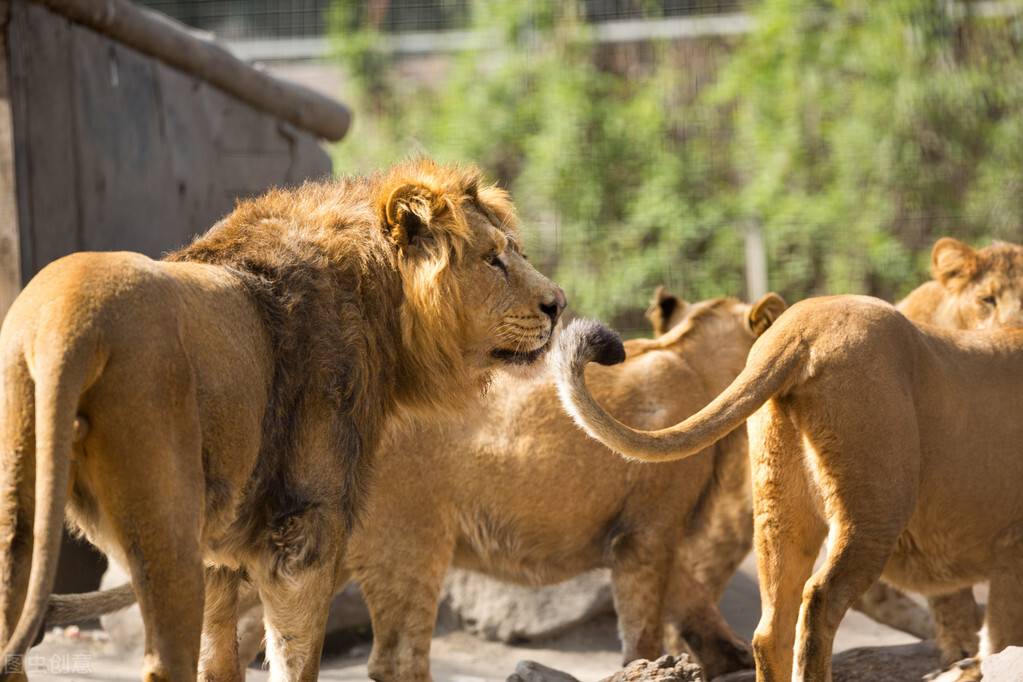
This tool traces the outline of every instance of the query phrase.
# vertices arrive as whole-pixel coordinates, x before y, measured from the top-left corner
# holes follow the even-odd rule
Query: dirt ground
[[[599,680],[619,667],[619,648],[614,617],[608,616],[559,637],[546,641],[514,646],[480,639],[461,631],[438,632],[432,643],[432,671],[435,682],[503,682],[519,660],[530,659],[570,673],[584,682]],[[135,681],[139,679],[141,656],[125,657],[112,652],[109,643],[86,632],[75,639],[64,633],[49,633],[42,644],[33,649],[27,662],[31,679],[49,682],[67,682],[81,680]],[[759,599],[753,562],[750,557],[732,581],[722,602],[723,614],[742,636],[750,638],[759,617]],[[913,637],[878,624],[855,612],[849,612],[836,638],[836,652],[861,646],[905,644],[918,641]],[[333,681],[365,680],[369,643],[357,645],[345,655],[325,660],[319,679]],[[246,679],[261,682],[268,679],[267,671],[248,669]]]

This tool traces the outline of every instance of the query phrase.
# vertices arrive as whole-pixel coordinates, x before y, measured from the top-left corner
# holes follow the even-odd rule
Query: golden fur
[[[937,240],[932,250],[932,280],[918,287],[896,305],[898,310],[915,322],[953,329],[980,329],[1023,326],[1023,246],[1002,242],[995,242],[989,246],[976,250],[957,240],[948,237]]]
[[[388,483],[369,492],[364,523],[352,534],[344,565],[361,587],[373,618],[374,646],[368,669],[373,680],[429,680],[429,649],[443,577],[450,565],[529,585],[550,585],[604,565],[611,568],[625,661],[660,656],[662,619],[689,640],[711,675],[751,666],[748,648],[732,633],[715,607],[722,590],[751,545],[752,533],[747,456],[742,433],[708,449],[705,457],[661,468],[608,457],[607,450],[578,431],[560,408],[551,376],[529,381],[496,381],[481,405],[459,420],[402,426],[385,439],[378,461],[380,479]],[[588,380],[602,399],[650,429],[670,424],[687,415],[729,383],[740,370],[754,338],[751,328],[766,328],[785,306],[773,293],[753,307],[727,298],[684,306],[689,314],[674,332],[652,340],[629,341],[630,359],[618,367],[591,369]]]
[[[845,296],[813,299],[792,306],[753,346],[746,367],[733,383],[699,412],[677,425],[660,431],[637,431],[611,418],[587,391],[582,372],[587,360],[613,362],[621,357],[621,346],[610,332],[592,323],[573,324],[562,336],[555,358],[562,402],[586,431],[618,452],[647,461],[673,461],[691,456],[739,427],[748,417],[754,496],[755,541],[764,612],[753,643],[758,680],[829,680],[833,635],[847,608],[880,577],[899,587],[927,594],[947,594],[979,581],[990,580],[990,598],[985,618],[991,652],[1023,643],[1023,492],[1017,482],[1023,477],[1023,415],[1018,396],[1023,380],[1023,329],[963,332],[914,325],[887,303],[865,297]],[[814,560],[825,537],[829,553],[822,567],[813,573]]]
[[[266,610],[268,653],[276,679],[315,679],[325,617],[346,535],[359,511],[371,458],[388,423],[404,416],[456,409],[480,391],[495,368],[531,364],[543,354],[564,303],[563,293],[526,263],[518,247],[513,209],[503,191],[480,183],[478,172],[417,159],[378,175],[281,190],[247,201],[195,242],[161,262],[130,253],[81,253],[54,262],[37,275],[13,304],[0,332],[0,443],[0,610],[0,636],[6,656],[24,653],[37,633],[52,585],[65,506],[71,523],[98,547],[130,569],[146,623],[146,677],[152,679],[218,679],[238,679],[233,636],[238,584],[244,575],[255,584]]]

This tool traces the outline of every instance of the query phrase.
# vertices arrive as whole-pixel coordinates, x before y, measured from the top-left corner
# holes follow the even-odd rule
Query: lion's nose
[[[551,319],[552,324],[556,323],[561,313],[565,308],[567,304],[567,300],[563,291],[560,287],[556,287],[553,294],[545,296],[541,302],[539,307],[541,311]]]

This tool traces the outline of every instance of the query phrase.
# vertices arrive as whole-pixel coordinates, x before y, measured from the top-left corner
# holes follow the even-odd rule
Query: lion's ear
[[[761,297],[751,308],[747,318],[747,325],[756,338],[763,334],[788,307],[784,299],[778,294],[771,292]]]
[[[965,285],[977,272],[979,261],[977,252],[970,246],[956,239],[945,237],[937,241],[932,250],[932,277],[947,288],[959,288]]]
[[[418,240],[428,237],[430,225],[437,211],[435,196],[428,188],[417,184],[404,184],[391,191],[383,207],[383,218],[392,240],[402,249],[414,243]]]
[[[652,325],[654,334],[658,336],[667,331],[667,326],[673,314],[681,308],[685,309],[686,302],[667,291],[663,286],[659,285],[655,290],[650,305],[645,315]]]

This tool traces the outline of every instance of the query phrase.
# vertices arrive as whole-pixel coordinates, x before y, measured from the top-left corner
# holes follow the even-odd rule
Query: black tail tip
[[[626,356],[623,343],[618,333],[595,321],[589,320],[575,320],[570,324],[563,337],[569,345],[575,346],[577,351],[589,361],[593,361],[603,365],[613,365],[623,362]]]

